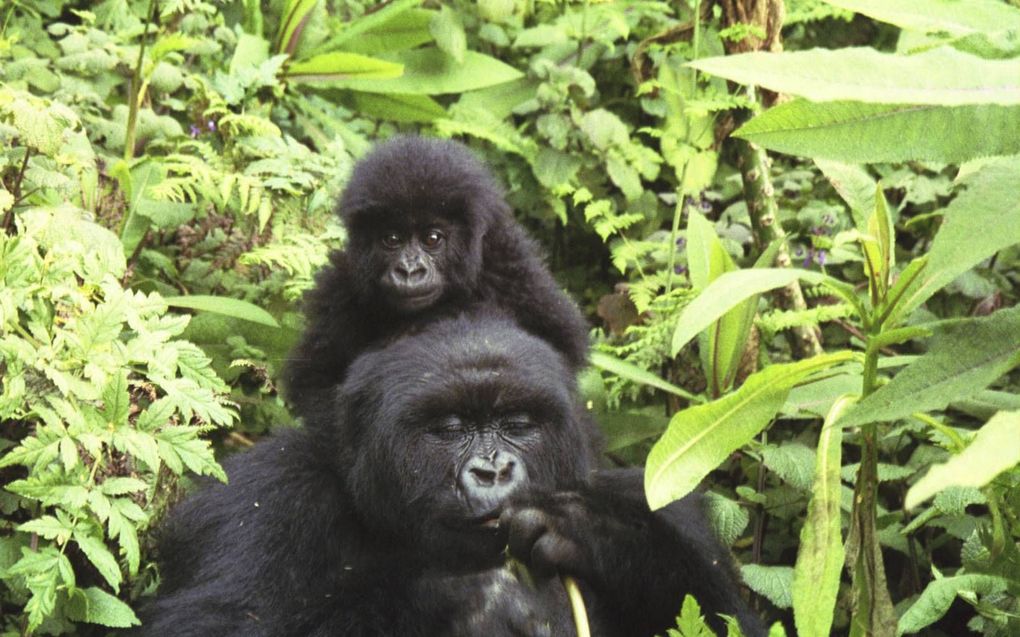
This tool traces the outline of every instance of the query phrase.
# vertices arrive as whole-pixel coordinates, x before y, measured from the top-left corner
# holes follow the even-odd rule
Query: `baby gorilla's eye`
[[[439,229],[430,229],[423,235],[422,242],[426,248],[435,248],[442,244],[445,238],[444,234]]]
[[[394,249],[400,247],[403,242],[402,236],[397,233],[387,233],[382,235],[381,242],[383,246],[389,249]]]

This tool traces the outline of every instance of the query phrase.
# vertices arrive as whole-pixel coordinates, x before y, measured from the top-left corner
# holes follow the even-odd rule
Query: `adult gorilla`
[[[435,317],[454,314],[477,303],[503,308],[521,327],[545,340],[564,355],[574,372],[587,363],[588,329],[576,305],[563,293],[543,263],[538,247],[521,229],[487,169],[463,146],[452,141],[402,136],[379,145],[356,165],[338,206],[348,232],[346,249],[330,253],[330,263],[318,274],[315,286],[304,299],[308,326],[284,370],[283,379],[287,397],[299,415],[307,416],[330,387],[342,382],[348,367],[360,352],[382,344]]]
[[[693,497],[653,514],[644,502],[639,471],[595,471],[594,432],[587,430],[563,359],[545,343],[503,318],[476,316],[444,320],[357,360],[333,403],[313,416],[315,427],[287,431],[228,461],[229,485],[213,484],[184,501],[170,514],[160,545],[163,579],[158,597],[143,614],[145,635],[211,636],[462,635],[571,635],[573,630],[568,602],[557,574],[574,576],[580,583],[596,636],[651,636],[672,624],[685,593],[694,593],[708,613],[736,614],[750,635],[763,632],[738,595],[727,554],[711,537]],[[532,585],[505,564],[505,547],[531,572]]]

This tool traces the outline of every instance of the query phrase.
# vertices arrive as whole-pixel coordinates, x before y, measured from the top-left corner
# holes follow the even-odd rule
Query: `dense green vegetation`
[[[657,508],[705,484],[716,531],[737,555],[759,610],[797,635],[1020,635],[1020,310],[1020,3],[1015,0],[787,0],[684,0],[679,2],[335,0],[11,0],[0,7],[0,618],[0,635],[99,634],[137,622],[133,610],[158,583],[148,532],[197,474],[225,478],[216,458],[249,445],[273,426],[294,426],[274,382],[301,323],[298,301],[328,251],[344,243],[331,209],[352,162],[377,140],[401,131],[463,139],[484,156],[504,183],[520,219],[547,248],[551,267],[592,319],[593,365],[580,384],[606,435],[609,462],[645,465],[648,501]],[[706,635],[695,600],[686,601],[676,635]]]

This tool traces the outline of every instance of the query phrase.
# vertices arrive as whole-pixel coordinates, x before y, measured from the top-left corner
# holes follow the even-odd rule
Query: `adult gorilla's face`
[[[447,320],[381,350],[364,355],[353,365],[339,402],[347,413],[341,428],[341,466],[346,467],[346,481],[364,522],[371,530],[413,549],[426,561],[456,558],[463,564],[499,561],[503,546],[495,526],[507,498],[526,488],[558,489],[583,479],[593,466],[593,433],[585,429],[576,412],[578,402],[571,388],[573,380],[559,357],[548,345],[502,320],[475,317]]]

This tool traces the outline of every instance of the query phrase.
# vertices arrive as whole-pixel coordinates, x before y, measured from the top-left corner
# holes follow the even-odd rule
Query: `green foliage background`
[[[13,0],[0,7],[0,613],[0,635],[99,634],[138,623],[134,611],[159,585],[150,532],[197,475],[225,479],[217,459],[251,445],[272,427],[295,425],[276,389],[277,373],[301,325],[298,300],[344,234],[331,209],[353,163],[377,140],[405,131],[464,140],[486,159],[503,183],[520,220],[546,247],[552,269],[592,320],[593,364],[579,382],[607,437],[608,462],[646,465],[649,503],[660,507],[704,483],[715,531],[736,554],[757,609],[795,635],[1020,633],[1020,376],[1020,267],[1020,6],[1007,0],[787,0],[782,30],[735,21],[722,1],[650,2],[259,0]],[[687,599],[672,635],[708,635],[695,599]],[[781,35],[786,53],[754,52]]]

